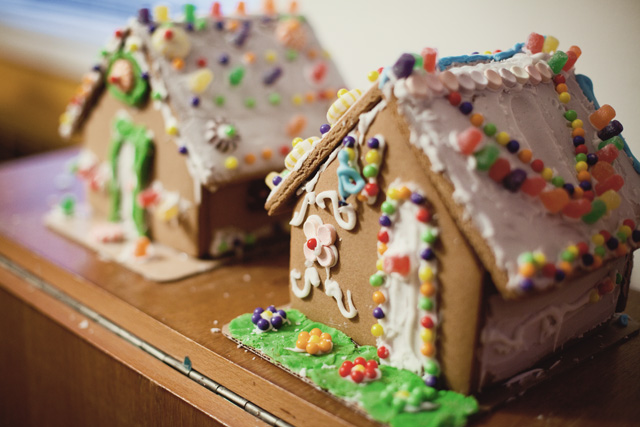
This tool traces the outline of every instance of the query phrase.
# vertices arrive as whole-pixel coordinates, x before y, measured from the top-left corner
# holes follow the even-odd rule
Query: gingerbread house
[[[533,34],[525,42],[505,51],[437,59],[437,51],[427,48],[420,55],[405,54],[378,75],[377,82],[332,125],[286,176],[276,176],[266,206],[271,214],[293,211],[291,223],[290,289],[291,305],[313,320],[344,331],[359,344],[375,345],[382,363],[422,374],[428,385],[438,384],[463,393],[475,392],[525,371],[567,343],[595,328],[625,306],[633,250],[640,244],[637,222],[640,214],[640,168],[621,135],[622,128],[610,106],[597,104],[589,78],[574,73],[574,64],[582,52],[575,45],[562,52],[555,37]]]
[[[85,145],[77,163],[77,174],[87,182],[88,197],[95,216],[120,224],[100,233],[97,238],[105,240],[135,239],[149,235],[152,240],[196,257],[222,257],[270,236],[280,228],[279,219],[267,218],[262,207],[269,191],[264,184],[264,176],[279,165],[289,153],[292,138],[322,121],[327,108],[343,83],[327,52],[323,50],[306,20],[296,12],[295,1],[288,14],[278,14],[270,1],[259,14],[247,15],[243,1],[239,2],[236,10],[224,16],[217,1],[206,14],[199,15],[192,5],[184,5],[184,17],[172,21],[165,6],[140,10],[138,16],[116,32],[101,53],[100,62],[84,77],[82,85],[61,118],[60,133],[67,137],[82,128]]]

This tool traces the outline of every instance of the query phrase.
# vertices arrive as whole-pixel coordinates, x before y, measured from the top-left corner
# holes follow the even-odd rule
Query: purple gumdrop
[[[284,319],[288,318],[287,317],[287,315],[285,311],[283,310],[278,310],[278,315]]]
[[[271,85],[274,83],[281,77],[282,73],[282,68],[280,67],[274,67],[273,69],[269,70],[264,74],[263,79],[263,83],[266,85]]]
[[[276,313],[277,311],[276,307],[273,305],[269,305],[271,306],[268,306],[267,310],[273,312],[271,313]]]
[[[411,202],[415,204],[420,204],[424,203],[425,199],[422,195],[416,192],[413,192],[410,197]]]
[[[617,120],[613,120],[606,126],[600,130],[597,134],[600,139],[604,141],[618,135],[623,131],[623,127],[621,123]]]
[[[269,329],[270,322],[265,319],[261,318],[256,324],[256,325],[260,330],[265,331]]]
[[[380,307],[376,307],[373,311],[373,315],[376,319],[380,319],[385,317],[385,315],[383,311]]]
[[[420,255],[423,260],[431,260],[436,257],[432,249],[430,248],[425,248],[421,253]]]
[[[382,226],[388,227],[391,225],[391,221],[389,217],[385,215],[382,215],[379,219],[379,224]]]
[[[260,314],[265,311],[264,310],[262,307],[258,307],[254,309],[253,313],[258,314]]]
[[[262,318],[260,314],[256,313],[254,313],[251,319],[253,324],[257,324],[260,319]]]
[[[517,192],[520,188],[526,179],[527,175],[523,169],[517,168],[512,171],[504,178],[503,183],[504,187],[508,190],[512,192]]]
[[[393,72],[398,79],[405,78],[411,75],[415,64],[415,58],[412,54],[404,53],[398,59],[392,68]]]

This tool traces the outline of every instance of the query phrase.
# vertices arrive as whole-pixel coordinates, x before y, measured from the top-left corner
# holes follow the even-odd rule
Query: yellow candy
[[[599,199],[603,201],[607,207],[607,211],[615,210],[619,207],[621,203],[621,199],[619,195],[615,190],[612,189],[605,192],[599,196]]]
[[[379,337],[383,335],[384,334],[384,330],[382,326],[379,324],[374,324],[371,328],[371,334],[376,337]]]
[[[358,371],[365,372],[366,370],[365,366],[358,364],[354,366],[353,365],[352,370]]]
[[[620,226],[618,230],[619,232],[625,234],[626,237],[627,235],[627,239],[632,234],[632,230],[629,226],[623,225],[624,226]],[[611,190],[610,190],[608,191],[613,191]]]
[[[556,38],[552,36],[546,36],[546,37],[543,44],[542,50],[544,53],[548,53],[555,52],[557,49],[559,45],[559,40]]]
[[[295,138],[292,142],[293,149],[289,152],[285,159],[285,166],[287,170],[293,170],[295,166],[299,160],[306,152],[310,151],[315,144],[321,139],[314,136],[303,140],[300,138]]]
[[[378,271],[382,271],[383,269],[383,261],[382,259],[378,259],[376,263],[376,268]]]
[[[568,92],[564,92],[560,94],[559,94],[558,98],[561,103],[566,104],[570,102],[571,98],[570,94]]]
[[[432,330],[432,329],[425,328],[421,330],[420,335],[423,342],[432,342],[434,338],[434,334]]]
[[[343,88],[341,89],[337,92],[337,96],[340,97],[349,92],[348,91],[346,88]]]
[[[312,335],[309,340],[309,343],[319,343],[321,340],[320,336],[314,335]]]
[[[296,146],[298,143],[303,141],[304,140],[300,137],[297,137],[292,140],[292,147],[296,147]]]
[[[497,142],[501,145],[505,146],[506,145],[507,145],[510,140],[510,137],[508,133],[504,132],[499,132],[495,137]]]
[[[355,89],[350,91],[346,91],[346,89],[341,89],[338,93],[338,98],[331,106],[327,112],[327,119],[330,125],[335,124],[350,107],[361,97],[362,93],[359,89]]]
[[[419,277],[422,282],[429,281],[433,278],[433,271],[430,267],[426,266],[419,269]]]
[[[605,241],[604,236],[598,233],[598,234],[593,235],[591,240],[595,245],[600,246],[604,245]]]
[[[588,164],[584,161],[580,161],[576,163],[575,168],[577,172],[586,171],[588,168]]]
[[[371,164],[378,164],[380,161],[380,155],[377,149],[371,149],[366,153],[365,158],[366,161]]]
[[[574,255],[574,257],[577,257],[579,254],[579,250],[576,245],[572,245],[568,247],[567,246],[567,251],[568,251]]]
[[[270,319],[273,315],[272,311],[266,310],[262,312],[261,317],[268,319]]]
[[[169,7],[161,5],[157,5],[154,9],[153,15],[156,22],[165,22],[169,20],[168,8]]]
[[[70,114],[66,113],[61,114],[59,120],[60,124],[66,124],[71,122],[71,118]]]
[[[379,78],[379,74],[378,71],[372,71],[367,74],[367,78],[370,82],[374,82]]]
[[[535,265],[539,267],[542,267],[546,262],[546,258],[544,254],[541,252],[537,251],[533,253],[533,257]]]
[[[590,294],[589,299],[590,302],[592,303],[596,303],[600,300],[600,296],[597,290],[598,289],[593,289]]]
[[[174,136],[178,134],[178,130],[177,125],[174,120],[169,120],[167,124],[166,125],[165,130],[167,134]]]
[[[179,207],[177,201],[173,200],[169,200],[161,204],[156,211],[156,216],[161,220],[167,222],[177,217],[179,213]]]
[[[225,168],[232,170],[237,168],[238,166],[238,160],[237,158],[233,156],[230,156],[225,159],[224,164]]]
[[[277,53],[273,50],[266,50],[264,56],[265,60],[269,63],[274,63],[277,59]]]
[[[303,99],[302,95],[298,94],[296,94],[292,97],[292,101],[294,105],[298,106],[302,104],[303,103]]]
[[[192,73],[188,76],[187,84],[190,91],[196,94],[200,94],[204,93],[209,86],[213,79],[214,75],[210,69],[206,68],[202,68]]]
[[[551,168],[545,167],[541,173],[542,178],[547,181],[551,181],[551,180],[553,177],[553,171]]]
[[[348,153],[349,157],[349,160],[352,161],[355,159],[355,150],[352,148],[344,148],[344,150]]]
[[[387,191],[387,195],[390,199],[394,200],[398,200],[400,197],[400,193],[398,189],[394,187],[395,188],[391,188]]]
[[[572,121],[571,125],[573,129],[580,128],[584,127],[583,126],[583,122],[581,119],[577,119]]]

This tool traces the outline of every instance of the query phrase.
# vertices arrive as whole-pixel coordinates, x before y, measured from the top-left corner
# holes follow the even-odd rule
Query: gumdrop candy
[[[506,189],[512,192],[517,192],[525,181],[527,177],[526,172],[522,169],[516,168],[508,174],[503,181],[503,184]]]
[[[604,162],[600,162],[600,161],[594,165],[591,169],[591,175],[596,181],[600,182],[605,180],[611,176],[616,172],[613,167],[610,163]]]
[[[413,69],[415,64],[415,58],[412,54],[404,53],[398,59],[393,66],[392,69],[393,72],[398,79],[405,78],[412,74]]]
[[[550,53],[556,51],[559,45],[559,40],[556,38],[552,36],[547,36],[544,41],[543,45],[542,50],[545,53]]]
[[[591,207],[591,211],[587,214],[581,217],[583,221],[588,224],[593,224],[597,221],[606,213],[607,209],[606,204],[601,200],[597,199],[592,202]]]
[[[612,189],[606,191],[599,196],[599,199],[603,201],[607,207],[609,211],[617,209],[621,203],[621,197],[617,192]]]
[[[569,49],[566,53],[567,57],[567,60],[562,69],[564,71],[569,71],[574,65],[578,58],[577,54],[573,51]]]
[[[547,62],[554,74],[559,74],[562,69],[568,60],[568,57],[566,53],[562,51],[556,51]]]
[[[496,147],[491,145],[483,148],[474,154],[477,163],[476,166],[477,169],[483,171],[488,171],[498,158],[500,153],[499,149]]]
[[[458,136],[458,143],[460,151],[464,154],[468,155],[472,154],[479,145],[484,138],[484,134],[478,128],[474,127],[469,127],[468,129],[462,132]]]
[[[563,210],[564,207],[568,204],[570,199],[568,193],[563,189],[557,188],[552,190],[540,193],[540,198],[547,210],[552,213],[557,213]]]
[[[491,179],[499,183],[510,173],[510,165],[508,161],[503,158],[498,158],[489,170],[489,175]]]
[[[421,55],[423,59],[423,67],[427,72],[432,73],[434,72],[436,67],[437,61],[437,49],[427,47],[422,50]]]
[[[599,162],[604,162],[611,163],[617,158],[618,154],[618,150],[615,144],[606,145],[595,153],[597,155]]]
[[[388,256],[384,258],[383,264],[383,268],[386,273],[397,273],[405,277],[410,271],[410,260],[408,256],[404,255],[405,256]]]
[[[601,106],[598,110],[590,114],[589,119],[590,123],[598,130],[603,129],[611,120],[615,118],[616,112],[610,105],[606,104]]]
[[[624,184],[624,179],[619,174],[614,174],[605,180],[600,182],[596,184],[594,188],[597,195],[599,196],[609,190],[619,191]]]
[[[616,120],[612,120],[609,124],[599,131],[597,135],[603,141],[607,140],[614,137],[618,135],[623,131],[623,127],[621,123]],[[620,146],[619,149],[623,149]]]
[[[529,50],[533,54],[541,52],[545,39],[542,35],[533,32],[528,36],[525,48]]]
[[[582,52],[580,48],[577,46],[573,45],[567,50],[575,53],[578,59],[581,56]]]
[[[212,71],[206,68],[204,68],[194,72],[188,76],[187,83],[190,91],[196,94],[200,94],[204,93],[209,86],[214,76]]]
[[[579,218],[586,214],[590,212],[591,208],[591,204],[589,200],[585,199],[579,199],[577,200],[572,200],[563,208],[562,213],[566,216],[572,218]]]
[[[525,193],[533,197],[534,197],[541,193],[545,187],[547,183],[542,177],[538,176],[533,176],[535,177],[530,177],[525,180],[520,189]]]

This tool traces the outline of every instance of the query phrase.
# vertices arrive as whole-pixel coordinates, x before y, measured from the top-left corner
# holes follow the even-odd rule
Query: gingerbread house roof
[[[84,77],[82,86],[61,118],[60,133],[66,137],[80,127],[105,87],[116,97],[127,104],[139,106],[149,102],[163,114],[167,134],[174,135],[178,152],[184,155],[194,180],[212,189],[229,182],[263,175],[279,166],[290,147],[291,140],[310,126],[320,125],[325,112],[343,82],[327,52],[323,50],[305,18],[295,14],[277,15],[273,9],[264,10],[261,15],[245,15],[244,3],[240,2],[237,10],[229,16],[222,16],[218,4],[205,16],[197,16],[192,6],[186,5],[183,20],[168,20],[166,8],[155,8],[153,16],[148,9],[141,9],[138,18],[131,20],[125,28],[117,30],[102,52],[102,60]]]
[[[408,130],[407,155],[416,155],[456,221],[473,246],[497,287],[507,297],[520,296],[580,277],[586,272],[598,268],[611,259],[626,255],[640,244],[640,232],[636,225],[640,212],[640,167],[621,135],[622,125],[613,119],[615,114],[611,107],[597,105],[589,78],[575,74],[573,66],[581,51],[574,45],[566,53],[557,49],[557,40],[533,33],[528,41],[504,52],[482,55],[475,54],[434,60],[435,50],[425,49],[422,55],[403,54],[393,66],[385,68],[377,82],[333,127],[271,194],[266,207],[273,213],[291,205],[294,194],[339,146],[343,137],[356,126],[359,116],[384,100],[386,107],[400,111]]]

